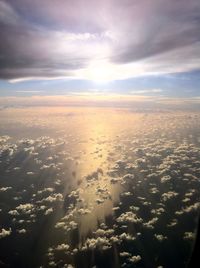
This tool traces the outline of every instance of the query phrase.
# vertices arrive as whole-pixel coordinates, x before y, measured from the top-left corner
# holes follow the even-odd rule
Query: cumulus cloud
[[[44,190],[39,190],[37,193],[38,195],[41,194],[48,192],[53,192],[54,190],[54,188],[50,187],[46,188],[42,189]]]
[[[62,244],[58,245],[55,249],[58,251],[67,250],[69,249],[69,245],[67,244]]]
[[[141,223],[143,220],[134,213],[131,211],[127,211],[129,212],[123,213],[116,219],[117,222],[122,223],[128,223],[126,222],[135,223]]]
[[[44,214],[47,215],[48,215],[52,213],[53,213],[53,208],[50,208],[46,210]]]
[[[85,243],[85,246],[83,246],[83,250],[86,246],[86,248],[93,250],[97,248],[104,250],[106,250],[110,248],[111,246],[109,239],[105,237],[99,237],[95,239],[93,238],[88,238]]]
[[[195,238],[195,233],[191,232],[185,232],[184,235],[183,239],[186,240],[194,240]]]
[[[11,232],[11,228],[10,228],[7,230],[3,228],[0,232],[0,239],[10,235],[12,231]]]
[[[15,216],[19,215],[19,212],[16,210],[11,210],[7,213],[13,216]]]
[[[170,191],[168,192],[167,192],[163,194],[162,193],[162,198],[164,202],[173,198],[177,196],[178,194],[178,193],[174,191]]]
[[[165,212],[165,209],[162,207],[159,208],[150,210],[152,211],[150,212],[153,214],[160,215]]]
[[[167,236],[165,236],[161,234],[156,234],[154,235],[156,239],[160,242],[165,241],[163,240],[167,240]]]
[[[63,201],[63,195],[60,193],[56,193],[51,195],[50,195],[47,197],[41,200],[40,202],[48,202],[52,203],[57,201],[61,201],[59,202]]]
[[[170,223],[166,225],[169,227],[173,227],[177,225],[178,224],[178,220],[176,219],[172,219]]]
[[[128,252],[120,252],[120,257],[129,257],[131,254]]]
[[[91,213],[91,210],[86,208],[84,209],[85,208],[81,208],[77,210],[77,213],[81,215],[86,215]]]
[[[102,229],[98,229],[93,233],[97,236],[109,236],[113,234],[114,232],[114,230],[112,229],[105,229],[107,230]]]
[[[167,175],[168,176],[163,176],[161,179],[161,183],[163,183],[167,182],[171,180],[171,176]]]
[[[141,260],[141,256],[140,255],[137,255],[133,256],[130,258],[129,259],[130,262],[135,263],[139,262]]]
[[[26,203],[24,204],[20,204],[20,205],[16,207],[16,209],[19,213],[26,214],[31,214],[35,209],[34,205],[30,203]],[[12,214],[14,213],[13,211]]]
[[[0,136],[0,143],[1,145],[9,140],[11,137],[7,135],[2,135],[4,136]]]
[[[16,231],[20,234],[25,234],[27,232],[26,229],[20,229]]]
[[[193,211],[198,211],[200,207],[200,202],[197,202],[195,203],[190,206],[188,206],[184,208],[183,209],[184,212],[189,213]]]
[[[155,194],[159,192],[160,191],[156,188],[158,187],[154,187],[150,189],[149,188],[149,192],[153,194]]]
[[[136,238],[128,233],[125,233],[125,232],[119,235],[119,237],[120,240],[125,240],[132,241],[136,239]]]
[[[1,189],[0,187],[0,192],[7,192],[7,191],[12,189],[12,187],[2,187]]]
[[[71,221],[67,221],[63,218],[62,220],[56,223],[55,228],[60,229],[66,230],[68,232],[72,230],[73,230],[77,229],[78,225],[78,223],[72,220]]]
[[[158,217],[156,217],[143,224],[145,227],[152,229],[154,228],[154,224],[158,221]]]

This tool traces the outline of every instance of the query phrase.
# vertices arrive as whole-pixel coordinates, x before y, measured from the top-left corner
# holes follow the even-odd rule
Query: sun
[[[109,70],[102,65],[103,66],[98,66],[98,65],[96,66],[91,66],[88,71],[89,79],[95,82],[105,82],[109,80],[109,78],[110,68]]]
[[[113,80],[114,74],[114,67],[112,64],[102,61],[94,61],[96,62],[91,62],[87,68],[83,70],[82,75],[83,75],[85,79],[92,81],[96,83],[106,83],[112,80]]]

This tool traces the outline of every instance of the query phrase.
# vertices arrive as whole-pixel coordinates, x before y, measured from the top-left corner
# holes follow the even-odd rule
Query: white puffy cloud
[[[29,175],[34,175],[34,172],[30,171],[25,174]]]
[[[136,256],[131,256],[133,257],[129,258],[129,261],[133,263],[137,263],[138,262],[142,259],[140,255],[134,255]]]
[[[124,240],[126,240],[131,241],[132,239],[132,241],[136,239],[135,237],[128,233],[124,233],[126,232],[123,233],[119,235],[119,239]]]
[[[54,190],[54,188],[50,187],[46,188],[42,189],[44,190],[40,190],[36,193],[40,195],[41,194],[48,192],[53,192]]]
[[[31,214],[35,209],[34,205],[30,203],[24,203],[26,204],[21,204],[15,208],[19,213],[26,214]]]
[[[191,205],[184,208],[183,209],[184,212],[189,213],[193,211],[196,211],[200,209],[200,202],[195,202],[195,203]]]
[[[171,181],[171,176],[169,175],[165,175],[167,176],[163,176],[161,179],[161,183],[165,183],[166,182]]]
[[[143,223],[143,224],[146,228],[153,229],[155,224],[156,222],[157,224],[158,219],[159,221],[158,217],[155,217],[153,218],[147,222]]]
[[[10,227],[8,230],[7,230],[3,228],[2,230],[1,228],[0,235],[0,239],[10,235],[12,231]]]
[[[19,212],[16,210],[11,210],[7,213],[13,216],[15,216],[19,215]]]
[[[154,209],[153,210],[152,208],[151,213],[156,215],[160,215],[165,212],[165,209],[162,207]]]
[[[47,197],[41,200],[41,202],[51,202],[49,203],[60,201],[58,202],[62,202],[64,199],[63,200],[63,195],[60,193],[57,193],[50,195]]]
[[[167,240],[167,236],[165,236],[161,234],[154,234],[154,236],[159,242],[163,242],[161,241]]]
[[[164,202],[173,198],[179,195],[178,194],[178,193],[174,191],[170,191],[162,194],[162,198]]]
[[[133,194],[129,191],[127,192],[125,192],[121,193],[121,196],[132,196]]]
[[[109,239],[105,237],[99,237],[95,239],[93,238],[88,238],[85,243],[85,247],[89,249],[93,250],[97,248],[104,250],[106,250],[110,248],[111,246]]]
[[[58,251],[68,250],[69,249],[69,245],[67,244],[66,244],[62,243],[64,244],[60,244],[54,249]]]
[[[78,225],[78,223],[72,220],[70,221],[65,221],[63,218],[62,220],[56,223],[55,228],[60,229],[67,230],[65,231],[70,231],[76,229],[77,229]]]
[[[7,191],[12,189],[12,187],[2,187],[1,189],[0,187],[0,192],[7,192]]]
[[[97,236],[109,236],[113,234],[114,232],[114,230],[112,229],[105,229],[107,230],[103,229],[98,229],[94,232],[93,233]]]
[[[127,211],[129,212],[122,213],[116,220],[117,222],[122,223],[128,223],[126,222],[135,223],[141,223],[143,220],[134,213],[131,211]]]
[[[178,224],[178,220],[176,219],[172,219],[170,223],[166,225],[168,226],[166,227],[173,227],[177,225]]]
[[[157,187],[152,187],[154,188],[150,188],[149,191],[150,193],[154,194],[159,193],[159,191]]]
[[[130,257],[132,255],[128,252],[123,251],[125,252],[120,252],[120,257]]]
[[[191,232],[185,232],[184,235],[183,239],[186,240],[194,240],[195,238],[195,233]]]
[[[49,214],[53,213],[53,208],[51,208],[47,209],[44,213],[45,215],[49,215]]]
[[[51,261],[47,264],[49,264],[49,266],[54,267],[58,266],[57,265],[55,261]]]
[[[27,232],[26,229],[19,229],[16,231],[20,234],[25,234]]]

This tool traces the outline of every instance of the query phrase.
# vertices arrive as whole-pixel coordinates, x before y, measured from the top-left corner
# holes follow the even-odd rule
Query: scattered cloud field
[[[0,198],[1,202],[0,217],[0,258],[2,267],[161,267],[186,267],[190,257],[196,236],[197,221],[200,209],[199,197],[200,181],[200,117],[198,112],[180,112],[176,111],[148,113],[134,112],[128,109],[94,108],[83,109],[79,108],[25,108],[5,109],[0,112],[0,152]]]

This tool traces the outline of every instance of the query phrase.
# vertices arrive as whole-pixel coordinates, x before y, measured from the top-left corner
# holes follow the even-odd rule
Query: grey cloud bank
[[[11,0],[7,1],[0,1],[0,29],[1,33],[0,54],[0,75],[2,79],[34,78],[39,77],[44,78],[61,77],[74,78],[85,77],[79,71],[86,69],[94,62],[107,62],[117,69],[113,78],[117,79],[121,69],[130,64],[136,64],[134,75],[138,75],[137,64],[141,66],[140,74],[185,72],[199,69],[200,65],[199,59],[200,49],[200,32],[199,28],[200,16],[200,2],[196,0],[188,1],[160,1],[156,0],[146,1],[75,1],[38,1]]]

